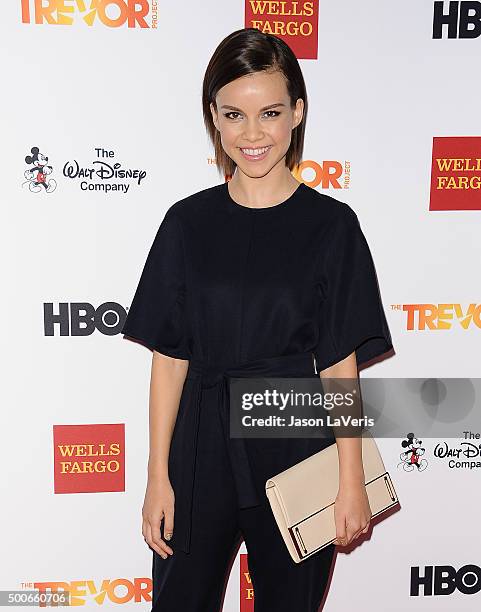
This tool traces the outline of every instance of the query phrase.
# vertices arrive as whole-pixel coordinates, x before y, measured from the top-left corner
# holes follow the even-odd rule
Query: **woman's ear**
[[[303,117],[304,103],[303,99],[302,98],[298,98],[296,102],[296,106],[294,110],[294,122],[293,129],[298,126],[301,122]]]
[[[210,108],[212,116],[213,122],[218,131],[219,129],[219,128],[217,120],[217,113],[214,106],[212,102],[210,104]]]

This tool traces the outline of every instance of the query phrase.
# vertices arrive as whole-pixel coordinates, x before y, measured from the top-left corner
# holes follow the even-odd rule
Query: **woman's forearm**
[[[344,437],[336,435],[336,428],[334,427],[334,432],[336,436],[336,440],[339,459],[339,477],[340,485],[358,483],[364,484],[364,472],[362,460],[362,451],[361,438],[357,436],[349,437]],[[356,385],[356,400],[352,416],[357,417],[361,417],[360,395],[358,381],[358,376],[356,356],[354,351],[347,358],[320,372],[319,375],[323,380],[326,387],[328,386],[328,379],[332,378],[336,379],[347,378],[354,380]]]
[[[168,478],[168,460],[172,435],[178,412],[183,386],[187,372],[189,361],[173,358],[154,351],[152,362],[149,401],[149,445],[148,478]]]
[[[354,484],[364,484],[365,482],[361,450],[361,439],[358,437],[348,437],[346,438],[336,437],[339,460],[339,480],[340,486]]]

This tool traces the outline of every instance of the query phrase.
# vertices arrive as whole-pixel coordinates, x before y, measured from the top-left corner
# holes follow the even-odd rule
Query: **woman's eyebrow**
[[[273,108],[280,107],[280,106],[284,107],[286,105],[283,103],[274,103],[269,105],[268,105],[261,108],[260,111],[264,111]],[[240,112],[244,112],[242,110],[234,106],[224,104],[220,107],[223,108],[228,109]]]

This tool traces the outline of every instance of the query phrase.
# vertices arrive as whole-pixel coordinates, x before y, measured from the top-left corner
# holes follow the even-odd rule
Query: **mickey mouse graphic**
[[[47,181],[47,175],[51,174],[53,170],[52,166],[47,165],[48,157],[41,153],[38,147],[31,147],[31,155],[27,155],[24,161],[28,164],[33,164],[34,167],[26,170],[24,175],[29,184],[29,191],[36,192],[42,191],[42,186],[48,194],[55,190],[57,185],[55,180],[51,178]]]
[[[401,453],[400,457],[402,465],[404,470],[410,472],[417,468],[418,471],[422,471],[427,468],[428,463],[426,459],[419,460],[420,458],[425,452],[425,448],[422,447],[422,441],[414,436],[414,433],[408,433],[405,440],[401,442],[402,447],[408,450]]]

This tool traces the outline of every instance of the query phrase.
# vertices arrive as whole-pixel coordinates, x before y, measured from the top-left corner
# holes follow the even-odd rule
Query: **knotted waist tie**
[[[295,354],[259,359],[230,366],[215,364],[209,364],[194,358],[190,360],[186,379],[192,380],[194,385],[192,405],[188,407],[189,414],[185,421],[186,430],[182,453],[190,455],[180,458],[183,464],[179,504],[176,498],[176,509],[185,511],[185,524],[174,519],[176,534],[181,547],[185,552],[189,552],[191,529],[193,489],[202,394],[202,389],[218,387],[217,402],[234,478],[238,498],[239,508],[251,507],[260,503],[252,475],[244,438],[230,438],[230,411],[229,378],[294,377],[311,376],[314,372],[314,359],[311,351]],[[182,534],[182,527],[186,529]]]

